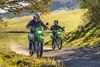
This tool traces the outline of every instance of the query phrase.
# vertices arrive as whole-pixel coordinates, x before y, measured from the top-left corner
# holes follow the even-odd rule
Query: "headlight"
[[[42,31],[37,31],[37,33],[42,33]]]
[[[61,32],[58,32],[58,34],[61,34]]]

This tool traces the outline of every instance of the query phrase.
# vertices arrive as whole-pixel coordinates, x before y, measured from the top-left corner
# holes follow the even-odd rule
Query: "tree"
[[[7,20],[6,22],[2,20],[4,19],[0,18],[0,30],[6,27],[7,27],[7,22],[8,24]]]
[[[0,8],[9,12],[11,12],[15,14],[17,13],[28,12],[32,13],[37,12],[46,13],[44,12],[49,12],[51,4],[51,0],[0,0]]]
[[[92,23],[97,23],[95,24],[100,25],[100,0],[80,0],[78,1],[82,4],[80,4],[81,8],[85,8],[88,9],[87,13],[83,16],[87,17],[84,19],[88,19],[87,20]]]
[[[45,13],[49,12],[51,4],[52,1],[50,0],[0,0],[0,9],[2,9],[15,14],[20,14],[24,12],[28,12],[33,13],[38,12]],[[0,30],[2,27],[6,27],[7,26],[7,22],[4,22],[2,18],[0,16]]]

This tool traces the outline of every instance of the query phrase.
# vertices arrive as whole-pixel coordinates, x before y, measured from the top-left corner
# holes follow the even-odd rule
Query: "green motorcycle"
[[[62,47],[62,34],[63,30],[61,29],[59,29],[55,31],[55,36],[51,35],[50,36],[52,40],[52,49],[55,50],[55,47],[58,46],[59,51]]]
[[[44,29],[40,27],[39,27],[35,29],[34,30],[34,37],[33,39],[32,37],[30,41],[30,37],[29,33],[28,36],[29,44],[32,45],[31,50],[29,50],[29,53],[31,57],[34,53],[35,51],[37,55],[37,57],[42,57],[43,49],[43,43],[44,37],[43,33]]]

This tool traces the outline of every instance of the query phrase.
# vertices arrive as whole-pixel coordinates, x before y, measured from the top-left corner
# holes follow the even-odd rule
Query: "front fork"
[[[34,42],[36,51],[37,53],[40,48],[40,45],[38,45],[42,42],[43,45],[44,40],[40,40],[42,41],[35,41],[35,44]]]
[[[52,45],[56,46],[57,44],[58,46],[59,41],[58,43],[58,39],[53,39],[52,41]]]

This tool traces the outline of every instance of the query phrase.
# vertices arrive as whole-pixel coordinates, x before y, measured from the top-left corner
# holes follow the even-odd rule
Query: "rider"
[[[53,36],[55,36],[56,32],[56,30],[61,29],[64,31],[64,28],[58,25],[59,21],[58,20],[54,20],[54,24],[55,25],[51,26],[50,30],[52,31]]]
[[[40,18],[40,15],[37,13],[36,12],[33,16],[34,20],[33,18],[27,25],[27,26],[25,27],[30,29],[30,35],[29,33],[30,41],[33,39],[34,35],[34,30],[32,29],[39,27],[43,27],[45,31],[46,30],[49,28],[44,24],[43,23]],[[31,50],[32,45],[30,43],[29,46],[29,50]]]

